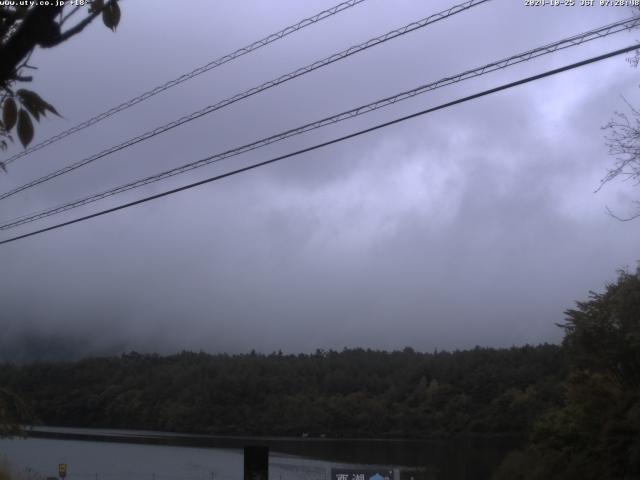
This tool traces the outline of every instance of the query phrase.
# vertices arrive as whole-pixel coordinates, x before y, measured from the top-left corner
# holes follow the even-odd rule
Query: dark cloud
[[[637,99],[637,73],[621,57],[443,111],[191,191],[0,248],[3,349],[5,357],[110,353],[123,349],[173,351],[185,348],[212,351],[302,351],[349,346],[384,348],[450,349],[484,345],[501,346],[559,340],[563,310],[614,278],[617,268],[634,268],[639,237],[638,224],[617,222],[604,214],[604,205],[625,209],[635,192],[631,185],[613,184],[595,196],[593,192],[610,162],[600,128],[616,109],[625,108],[620,96]],[[594,7],[527,9],[519,3],[496,1],[242,102],[1,203],[3,219],[73,199],[222,150],[623,17],[627,11]],[[127,5],[116,35],[97,24],[70,44],[36,55],[38,90],[64,113],[66,119],[44,122],[37,133],[40,139],[328,5],[321,1],[247,4],[196,2],[190,10],[169,2],[151,14],[147,3]],[[445,1],[392,3],[373,1],[199,78],[12,165],[8,176],[1,177],[6,189],[316,59],[448,6]],[[631,32],[419,97],[415,100],[212,166],[56,218],[68,218],[299,148],[514,79],[625,45],[634,38]]]

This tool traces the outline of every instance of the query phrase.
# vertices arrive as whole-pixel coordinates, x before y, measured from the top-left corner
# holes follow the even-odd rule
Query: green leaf
[[[17,132],[22,145],[26,148],[28,144],[32,141],[34,134],[34,127],[28,112],[24,109],[21,108],[18,115]]]
[[[11,98],[7,98],[4,103],[3,110],[3,119],[4,127],[7,131],[11,130],[14,126],[17,120],[17,107],[15,101]]]
[[[39,121],[40,115],[46,116],[47,111],[51,112],[58,116],[61,116],[54,107],[43,99],[36,93],[32,91],[24,89],[19,89],[17,94],[23,106],[33,115],[35,119]]]
[[[121,16],[121,12],[118,3],[114,0],[105,7],[102,13],[103,24],[109,28],[114,32],[119,23]]]

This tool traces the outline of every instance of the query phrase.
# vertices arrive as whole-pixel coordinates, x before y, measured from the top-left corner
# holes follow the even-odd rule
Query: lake
[[[518,439],[503,437],[471,437],[414,441],[404,440],[368,440],[277,438],[215,437],[200,435],[179,435],[160,432],[84,429],[40,428],[33,435],[55,435],[61,438],[0,439],[0,460],[6,459],[27,478],[37,476],[56,476],[58,463],[68,464],[67,480],[214,480],[241,479],[243,474],[243,444],[266,445],[270,448],[269,472],[271,480],[329,480],[331,468],[360,468],[383,467],[394,470],[395,480],[408,479],[413,476],[415,480],[478,480],[489,479],[492,472],[507,452],[518,446]]]

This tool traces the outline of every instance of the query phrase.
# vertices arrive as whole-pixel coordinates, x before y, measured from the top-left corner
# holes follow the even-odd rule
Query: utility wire
[[[148,99],[166,90],[189,80],[201,74],[225,64],[242,56],[272,43],[298,31],[366,1],[367,0],[348,0],[300,21],[279,31],[223,56],[176,78],[158,86],[89,119],[69,129],[47,139],[27,149],[12,156],[3,163],[7,165],[17,160],[67,137]]]
[[[0,230],[5,230],[81,206],[198,168],[272,144],[282,140],[374,111],[411,98],[417,95],[524,62],[556,51],[574,46],[640,25],[640,16],[629,19],[576,35],[481,66],[413,89],[312,122],[293,129],[282,132],[224,152],[218,153],[190,163],[83,198],[58,206],[5,221],[0,226]]]
[[[491,0],[468,0],[468,1],[404,26],[320,60],[240,93],[154,129],[67,166],[0,195],[0,201],[24,190],[35,186],[69,172],[109,155],[151,138],[179,126],[266,90],[313,71],[378,45],[454,15]]]
[[[337,138],[261,162],[247,166],[180,187],[88,215],[4,240],[0,241],[0,245],[9,243],[63,227],[154,200],[202,185],[277,162],[284,159],[296,156],[334,144],[402,122],[417,117],[498,92],[577,68],[632,51],[640,48],[640,43],[555,69],[551,70],[474,94],[386,122]]]

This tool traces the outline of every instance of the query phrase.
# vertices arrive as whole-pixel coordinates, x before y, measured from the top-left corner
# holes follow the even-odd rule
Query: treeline
[[[452,433],[525,433],[538,416],[562,407],[564,400],[563,382],[566,372],[565,354],[559,346],[542,345],[505,349],[476,348],[468,351],[419,353],[410,348],[392,352],[355,349],[336,351],[318,351],[312,355],[254,354],[228,356],[186,352],[170,356],[144,355],[133,352],[118,357],[94,358],[73,362],[43,362],[19,366],[6,364],[0,366],[0,385],[14,392],[28,404],[41,424],[62,426],[143,429],[215,434],[260,435],[301,435],[339,437],[386,437],[413,438]]]
[[[93,358],[75,362],[42,362],[25,365],[0,364],[0,433],[15,425],[21,412],[29,412],[45,425],[145,429],[216,434],[309,436],[415,438],[458,433],[498,434],[511,433],[527,435],[526,448],[510,455],[495,474],[496,480],[575,480],[640,479],[640,271],[634,274],[622,272],[616,282],[565,313],[563,345],[544,345],[504,349],[476,348],[468,351],[419,353],[409,348],[393,352],[365,350],[319,351],[311,355],[253,354],[232,356],[184,352],[174,356],[142,355],[134,352],[116,357]]]
[[[577,308],[566,312],[566,322],[561,326],[565,331],[563,346],[567,354],[569,369],[568,377],[564,384],[565,394],[562,406],[544,414],[532,424],[527,449],[510,454],[494,478],[501,480],[575,480],[640,479],[640,268],[636,274],[621,273],[616,283],[608,285],[604,293],[591,293],[589,300],[577,303]]]

